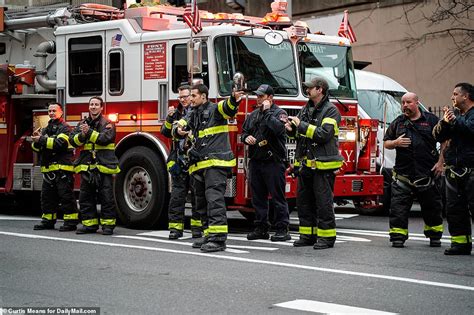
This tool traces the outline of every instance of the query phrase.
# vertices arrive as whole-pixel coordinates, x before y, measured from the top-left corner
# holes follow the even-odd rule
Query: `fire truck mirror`
[[[191,39],[188,43],[187,48],[187,54],[188,72],[191,73],[201,73],[202,71],[202,65],[203,61],[202,54],[202,44],[200,41],[196,42],[192,40]]]

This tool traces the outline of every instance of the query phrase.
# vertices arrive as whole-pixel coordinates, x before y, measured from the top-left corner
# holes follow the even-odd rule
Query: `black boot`
[[[402,240],[395,240],[393,241],[392,242],[392,247],[397,248],[404,248],[404,241]]]
[[[446,255],[471,255],[472,248],[472,244],[470,243],[466,244],[457,244],[455,245],[451,244],[451,247],[446,249],[444,253]]]
[[[45,221],[42,221],[40,224],[36,225],[34,225],[34,230],[50,230],[54,229],[54,223]]]
[[[84,227],[84,226],[76,230],[76,234],[92,234],[97,232],[98,228],[96,227]]]
[[[288,227],[281,227],[283,228],[278,228],[275,234],[271,236],[271,241],[275,242],[291,240],[291,236],[288,230]]]
[[[178,239],[183,236],[183,232],[182,231],[172,230],[171,230],[169,234],[169,239],[172,240]]]
[[[267,229],[261,226],[257,226],[253,231],[247,234],[247,239],[250,240],[264,239],[266,240],[270,238]]]
[[[439,239],[430,238],[430,245],[428,246],[433,247],[441,247],[441,240]]]
[[[212,252],[223,251],[226,249],[226,245],[225,242],[219,242],[209,241],[201,246],[201,251],[206,252]]]
[[[332,248],[334,247],[335,240],[330,240],[322,238],[317,238],[317,240],[313,247],[316,250],[318,250]]]
[[[102,235],[113,235],[113,227],[108,226],[104,226],[103,228],[102,226]]]
[[[203,245],[207,243],[207,238],[203,237],[199,238],[196,238],[192,244],[192,248],[201,248],[202,246]]]
[[[75,224],[66,224],[65,222],[65,224],[59,227],[59,231],[62,232],[74,231],[78,228],[77,227]]]
[[[308,237],[310,238],[300,236],[300,238],[293,243],[293,246],[297,247],[312,246],[316,243],[316,239],[313,237]]]

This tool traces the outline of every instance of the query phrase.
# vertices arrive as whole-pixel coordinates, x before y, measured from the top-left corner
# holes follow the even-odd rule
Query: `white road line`
[[[247,246],[231,245],[227,245],[227,248],[253,249],[258,250],[271,251],[278,250],[278,248],[272,247],[267,247]],[[169,237],[167,235],[163,235],[162,231],[155,231],[151,232],[147,232],[136,234],[142,236],[165,237]],[[180,240],[189,239],[190,237],[183,236]],[[181,242],[175,242],[179,244],[184,244]],[[188,234],[185,231],[184,235]],[[115,236],[118,237],[123,237],[125,236]],[[131,238],[127,236],[126,236],[124,237],[127,238]],[[230,239],[229,237],[228,235],[228,239]]]
[[[146,237],[133,236],[121,235],[115,235],[114,238],[121,238],[132,239],[148,241],[155,242],[171,244],[183,245],[188,246],[192,246],[192,243],[169,240],[154,239]],[[230,248],[229,247],[228,245],[226,251],[232,253],[241,254],[245,253],[249,253],[248,251],[244,251]]]
[[[337,232],[340,233],[344,234],[344,233],[357,235],[372,236],[378,237],[389,238],[390,236],[388,232],[373,231],[355,230],[351,230],[337,229]],[[413,233],[409,233],[409,240],[414,240],[418,241],[429,242],[429,238],[427,238],[422,234]],[[449,236],[444,236],[441,240],[442,243],[446,243],[447,244],[451,243],[450,238]]]
[[[205,257],[209,257],[218,259],[274,266],[313,271],[323,272],[356,276],[409,283],[420,285],[432,286],[436,287],[456,289],[470,291],[474,291],[474,287],[462,285],[439,282],[421,280],[401,277],[351,271],[339,269],[333,269],[302,265],[279,262],[262,260],[245,258],[233,256],[228,256],[220,254],[213,254],[198,252],[193,252],[170,249],[142,246],[92,241],[43,236],[30,234],[25,234],[10,232],[0,231],[0,235],[5,235],[25,238],[61,241],[76,243],[99,245],[113,247],[138,249],[152,251],[196,256]]]
[[[309,300],[295,300],[293,301],[286,302],[274,304],[274,306],[296,310],[312,312],[329,315],[355,314],[374,315],[392,315],[398,313],[393,313],[364,308],[361,308],[331,303],[327,303]]]
[[[39,217],[34,217],[18,216],[0,215],[0,220],[4,220],[21,221],[31,221],[35,220],[39,221],[42,219]]]

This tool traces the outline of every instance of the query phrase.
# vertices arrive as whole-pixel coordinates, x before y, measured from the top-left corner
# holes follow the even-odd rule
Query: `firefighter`
[[[78,215],[75,197],[73,191],[74,182],[72,161],[73,155],[73,148],[69,143],[70,126],[63,119],[63,114],[62,105],[58,103],[51,103],[48,107],[48,114],[50,119],[46,128],[41,131],[35,131],[32,136],[32,146],[33,150],[39,153],[41,162],[41,170],[43,177],[41,196],[42,220],[40,224],[34,226],[34,230],[54,229],[58,210],[63,213],[64,224],[60,226],[59,231],[75,231],[78,223]]]
[[[290,137],[295,137],[297,142],[295,156],[295,167],[299,172],[298,180],[297,203],[300,224],[299,228],[300,238],[294,242],[294,246],[311,246],[315,249],[325,249],[334,247],[336,236],[336,227],[333,203],[333,193],[335,177],[335,172],[342,166],[343,158],[339,153],[338,142],[339,126],[341,119],[338,109],[328,99],[328,83],[324,78],[314,77],[311,81],[303,83],[309,98],[308,102],[300,111],[296,117],[289,116],[286,126]]]
[[[446,166],[446,173],[445,180],[446,186],[447,216],[448,228],[451,235],[451,246],[445,250],[444,255],[470,255],[472,250],[472,234],[471,221],[474,216],[474,86],[468,83],[460,83],[455,86],[451,99],[454,107],[459,113],[455,114],[451,108],[445,107],[443,119],[437,124],[433,131],[434,137],[439,141],[449,141],[445,154]]]
[[[77,234],[95,233],[98,229],[99,225],[99,217],[96,206],[97,202],[101,204],[100,219],[100,223],[103,235],[112,235],[116,224],[116,216],[113,189],[113,174],[119,173],[118,160],[115,154],[115,141],[116,131],[114,123],[102,115],[103,107],[103,101],[101,97],[95,96],[90,98],[89,103],[89,115],[86,119],[79,123],[71,134],[70,139],[71,144],[76,147],[82,147],[79,158],[74,162],[75,172],[81,174],[81,179],[79,203],[82,222],[83,227],[76,231]]]
[[[179,120],[187,115],[190,110],[189,106],[191,102],[190,97],[191,90],[189,85],[183,85],[178,88],[179,97],[178,95],[179,104],[177,108],[171,106],[169,108],[165,123],[160,131],[164,136],[169,138],[173,138],[171,149],[167,162],[168,170],[172,177],[172,187],[168,212],[170,234],[168,239],[177,239],[183,236],[185,208],[186,197],[190,188],[190,179],[184,155],[184,140],[172,137],[172,131],[173,125],[176,125]],[[202,238],[202,225],[199,213],[196,210],[193,192],[191,191],[192,212],[191,221],[192,238]]]
[[[285,173],[287,161],[286,142],[286,131],[285,126],[288,116],[286,112],[273,103],[274,90],[271,86],[263,84],[254,92],[257,96],[257,107],[245,120],[241,137],[242,142],[249,146],[249,179],[252,195],[252,203],[256,212],[255,229],[247,235],[247,240],[269,239],[268,229],[269,229],[268,219],[269,207],[268,196],[270,193],[274,206],[276,234],[271,236],[271,241],[284,241],[292,239],[288,231],[289,219],[288,205],[285,198],[285,188],[286,184]]]
[[[232,167],[236,166],[236,161],[230,145],[228,120],[236,115],[243,92],[233,92],[231,97],[216,104],[208,101],[208,89],[204,84],[192,85],[191,98],[193,109],[189,116],[179,121],[176,130],[176,135],[182,137],[190,137],[195,140],[188,152],[189,162],[189,173],[193,176],[194,190],[196,202],[196,209],[200,212],[206,237],[193,243],[193,248],[199,248],[204,252],[213,252],[225,250],[228,230],[225,201],[224,197],[227,179],[230,174]]]
[[[443,205],[439,189],[435,182],[435,178],[441,175],[443,171],[443,155],[438,154],[436,141],[432,135],[432,131],[439,119],[433,114],[421,111],[418,96],[414,93],[408,92],[402,96],[402,114],[391,123],[384,137],[384,148],[396,150],[396,159],[393,171],[393,181],[391,185],[390,228],[390,241],[393,247],[403,248],[405,242],[408,238],[408,221],[409,213],[414,197],[418,199],[425,224],[424,229],[425,236],[429,238],[431,247],[440,247],[443,229],[442,212]]]

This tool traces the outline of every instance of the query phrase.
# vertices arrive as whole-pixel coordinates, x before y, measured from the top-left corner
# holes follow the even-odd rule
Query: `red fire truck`
[[[307,101],[301,83],[316,75],[324,76],[329,83],[332,102],[339,108],[342,116],[339,139],[341,153],[346,160],[336,179],[335,193],[336,199],[351,199],[360,204],[374,206],[383,192],[383,178],[376,173],[376,142],[377,120],[359,119],[351,46],[345,38],[309,34],[302,23],[290,21],[283,10],[276,9],[263,18],[199,11],[203,26],[202,31],[192,37],[190,28],[183,22],[184,9],[167,6],[141,7],[122,11],[106,6],[88,4],[51,10],[42,9],[5,13],[4,30],[0,35],[0,193],[13,194],[24,191],[40,191],[42,178],[28,139],[34,129],[48,121],[44,110],[48,102],[57,100],[65,106],[65,120],[74,127],[88,114],[88,99],[97,94],[105,100],[105,113],[117,124],[116,154],[119,158],[121,171],[115,179],[115,197],[121,220],[126,225],[145,228],[166,222],[167,206],[170,185],[165,163],[171,142],[161,136],[160,131],[169,105],[177,105],[177,87],[190,79],[190,71],[208,86],[211,100],[217,101],[230,95],[234,73],[244,73],[248,90],[254,90],[262,83],[270,84],[275,90],[275,102],[293,116]],[[227,184],[226,196],[229,208],[247,214],[252,211],[246,175],[246,150],[239,137],[246,114],[252,111],[257,100],[251,94],[241,104],[237,118],[229,122],[230,140],[238,162]],[[288,201],[295,202],[296,180],[288,176],[286,190]],[[294,155],[295,143],[287,142],[290,162]]]

